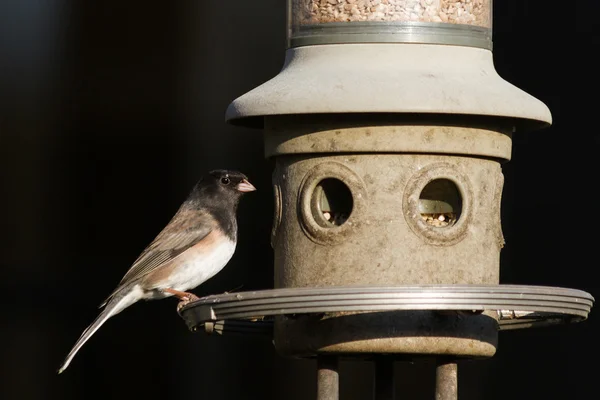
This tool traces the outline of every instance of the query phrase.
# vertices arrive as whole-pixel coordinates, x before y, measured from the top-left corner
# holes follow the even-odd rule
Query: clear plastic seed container
[[[464,45],[491,49],[492,21],[492,0],[312,0],[288,0],[288,38],[290,47],[307,45],[341,43],[395,42]]]

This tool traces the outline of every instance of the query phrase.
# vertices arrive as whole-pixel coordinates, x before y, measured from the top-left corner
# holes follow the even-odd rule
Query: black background
[[[83,329],[95,318],[99,302],[111,291],[139,253],[170,218],[199,176],[211,168],[236,168],[245,172],[260,191],[244,197],[239,211],[240,241],[236,255],[224,271],[195,291],[199,295],[221,292],[244,284],[242,290],[272,288],[272,254],[269,244],[272,204],[270,185],[271,165],[264,158],[260,131],[226,125],[223,112],[232,100],[277,74],[283,63],[285,44],[285,1],[207,0],[184,2],[48,1],[12,0],[0,4],[0,158],[2,230],[1,250],[2,370],[0,377],[0,399],[84,399],[245,398],[314,399],[314,362],[283,359],[276,354],[269,340],[208,336],[190,333],[175,312],[176,300],[137,304],[108,322],[81,351],[65,374],[56,376],[57,367]],[[600,4],[591,0],[563,2],[507,0],[494,3],[494,61],[500,76],[546,103],[554,115],[553,127],[514,136],[513,160],[503,166],[506,179],[502,212],[506,245],[502,252],[501,282],[578,288],[599,296],[596,198],[598,149],[597,114],[599,24]],[[567,326],[502,333],[497,355],[489,360],[460,363],[460,399],[590,398],[597,392],[594,364],[598,355],[600,323],[593,310],[588,321]],[[432,366],[397,364],[397,398],[425,399],[432,398]],[[342,364],[342,395],[344,399],[370,398],[371,365],[347,361]]]

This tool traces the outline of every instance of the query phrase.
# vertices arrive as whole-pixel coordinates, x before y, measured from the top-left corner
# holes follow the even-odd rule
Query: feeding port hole
[[[343,225],[349,218],[353,208],[353,200],[351,191],[342,181],[334,178],[327,178],[320,181],[315,188],[311,200],[311,206],[313,217],[320,226],[327,228]]]
[[[436,227],[446,227],[454,225],[460,217],[462,209],[462,200],[460,192],[458,188],[454,182],[448,179],[435,179],[427,184],[420,193],[419,200],[419,211],[422,219],[429,225]]]

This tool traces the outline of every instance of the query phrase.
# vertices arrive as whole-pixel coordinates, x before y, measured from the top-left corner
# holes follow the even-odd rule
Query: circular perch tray
[[[595,299],[588,293],[580,290],[552,287],[516,285],[416,285],[391,287],[359,286],[311,288],[292,288],[242,292],[207,296],[185,306],[178,312],[191,330],[196,331],[202,328],[208,333],[229,333],[272,334],[272,318],[279,315],[308,314],[334,312],[372,312],[402,310],[482,311],[496,313],[499,330],[508,330],[577,322],[587,319]]]

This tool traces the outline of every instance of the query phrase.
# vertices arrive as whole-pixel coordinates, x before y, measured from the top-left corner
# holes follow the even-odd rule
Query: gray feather
[[[126,287],[114,294],[111,300],[107,303],[106,307],[98,316],[91,325],[86,328],[67,356],[58,371],[59,374],[63,372],[69,365],[74,357],[83,346],[91,337],[108,319],[117,314],[140,299],[138,298],[131,298],[131,287]]]
[[[181,208],[168,225],[171,229],[162,231],[146,248],[140,255],[133,264],[122,279],[118,286],[113,292],[99,307],[102,307],[118,292],[125,286],[134,282],[171,261],[196,244],[211,233],[215,226],[215,221],[208,213],[197,211],[189,212],[189,210],[183,210]]]

